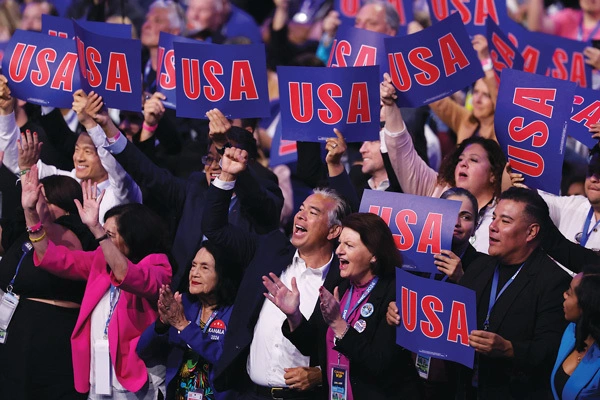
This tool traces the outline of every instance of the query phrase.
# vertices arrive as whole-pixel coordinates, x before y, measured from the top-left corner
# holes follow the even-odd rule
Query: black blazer
[[[563,299],[562,294],[568,288],[571,277],[552,261],[542,249],[536,249],[526,261],[520,273],[497,301],[491,313],[489,331],[496,333],[512,343],[514,351],[513,359],[495,358],[479,355],[479,397],[487,399],[529,398],[534,399],[551,398],[550,387],[550,375],[566,324],[562,307]],[[459,283],[476,291],[478,314],[478,329],[483,329],[482,306],[487,311],[491,283],[497,262],[496,258],[487,256],[478,258],[471,264]],[[463,385],[469,386],[472,379],[466,377],[463,370]]]
[[[265,299],[263,294],[265,290],[262,281],[262,276],[272,272],[279,276],[292,261],[296,249],[282,232],[275,230],[265,235],[258,235],[245,232],[227,223],[228,208],[232,193],[211,185],[207,191],[206,201],[202,223],[202,230],[210,241],[225,248],[241,265],[246,266],[234,305],[228,328],[225,336],[223,353],[214,367],[214,383],[216,388],[221,391],[233,389],[244,392],[250,382],[246,370],[246,364],[255,326]],[[334,256],[323,286],[332,291],[340,282],[338,258]],[[323,320],[318,301],[309,321],[315,322]],[[311,367],[319,364],[317,358],[311,358]]]
[[[395,300],[395,280],[391,278],[381,278],[371,293],[367,301],[374,306],[374,313],[368,317],[360,317],[368,323],[362,334],[351,327],[343,338],[337,342],[335,349],[350,358],[350,378],[354,399],[420,399],[419,380],[409,352],[395,344],[396,328],[388,325],[386,321],[387,304]],[[313,318],[309,321],[303,320],[300,326],[291,333],[287,321],[282,326],[283,334],[305,355],[317,354],[323,375],[323,385],[328,386],[327,376],[330,372],[327,360],[326,334],[328,326],[321,317],[318,321]],[[338,288],[341,297],[349,288],[349,282],[345,279]]]

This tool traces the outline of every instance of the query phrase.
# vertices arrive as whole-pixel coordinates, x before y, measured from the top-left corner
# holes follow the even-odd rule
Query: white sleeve
[[[16,123],[15,115],[14,112],[5,116],[0,116],[0,151],[4,151],[4,156],[3,163],[12,173],[19,174],[18,157],[18,152],[17,141],[20,135],[19,128]]]
[[[87,131],[96,146],[98,155],[104,168],[108,174],[110,185],[113,189],[116,200],[118,204],[132,203],[142,203],[142,197],[141,191],[138,185],[122,167],[108,150],[104,147],[106,144],[106,137],[101,127],[98,125]]]

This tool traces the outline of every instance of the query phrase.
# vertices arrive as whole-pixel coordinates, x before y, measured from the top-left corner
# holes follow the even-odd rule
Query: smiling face
[[[479,79],[476,83],[474,87],[472,98],[473,110],[473,115],[479,120],[484,119],[490,117],[494,115],[494,107],[491,99],[489,90],[486,84],[483,79]]]
[[[334,200],[321,194],[314,194],[305,199],[294,218],[294,227],[292,235],[291,242],[299,251],[312,251],[327,245],[330,239],[333,239],[332,229],[329,225],[329,212],[334,210],[336,204]]]
[[[76,143],[73,159],[77,179],[85,180],[90,179],[96,183],[102,182],[108,179],[108,175],[101,162],[96,150],[96,148],[92,140],[87,133],[80,134]]]
[[[563,294],[564,301],[563,304],[563,308],[566,320],[570,322],[576,322],[581,317],[582,311],[579,305],[577,296],[575,290],[581,281],[583,274],[579,273],[573,278],[569,287]]]
[[[219,176],[221,172],[221,168],[219,164],[220,158],[221,160],[221,155],[217,152],[214,144],[211,144],[209,151],[206,157],[206,162],[204,166],[205,175],[209,186],[213,180]]]
[[[340,243],[336,250],[336,254],[340,262],[340,276],[351,281],[355,284],[360,285],[364,284],[374,277],[371,267],[371,263],[375,261],[375,257],[363,243],[361,240],[359,233],[346,227],[342,229],[339,241]]]
[[[212,254],[204,248],[201,248],[196,254],[193,260],[189,275],[189,293],[193,295],[206,295],[210,294],[215,290],[218,283],[218,276],[216,271],[215,260]]]
[[[384,169],[384,165],[382,156],[380,150],[380,141],[365,141],[359,150],[362,156],[363,161],[362,168],[362,173],[372,175]]]
[[[456,223],[453,232],[452,247],[459,247],[466,243],[473,234],[475,230],[475,216],[478,210],[474,210],[472,203],[466,196],[451,196],[447,199],[461,201],[461,205]]]
[[[461,154],[455,169],[455,180],[456,186],[466,189],[472,193],[476,197],[481,193],[493,186],[494,178],[486,150],[479,144],[475,143],[467,146]]]

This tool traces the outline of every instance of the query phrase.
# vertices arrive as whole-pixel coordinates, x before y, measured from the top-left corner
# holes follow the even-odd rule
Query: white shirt
[[[282,334],[281,327],[286,318],[285,314],[278,309],[271,301],[265,300],[255,327],[253,340],[250,347],[250,352],[247,363],[247,371],[252,381],[258,385],[272,387],[286,387],[284,376],[286,368],[309,366],[310,358],[301,354],[299,350]],[[300,296],[300,311],[307,320],[311,317],[318,299],[318,292],[325,280],[333,257],[323,266],[316,269],[307,267],[297,250],[291,264],[285,269],[280,278],[287,287],[291,288],[291,279],[295,276]]]
[[[135,182],[125,171],[116,160],[101,144],[104,144],[105,136],[101,127],[97,125],[88,132],[97,148],[98,155],[102,164],[108,175],[108,180],[98,184],[98,191],[107,190],[100,206],[100,222],[104,224],[104,214],[110,209],[121,204],[142,202],[141,190]],[[0,116],[0,151],[5,150],[4,165],[15,174],[19,174],[17,139],[21,136],[16,122],[14,113],[6,116]],[[52,175],[62,175],[69,176],[81,183],[82,181],[76,177],[75,169],[68,171],[61,170],[53,166],[45,164],[39,159],[37,165],[39,171],[38,175],[40,179]]]
[[[557,196],[541,191],[537,191],[547,203],[550,211],[550,217],[563,235],[569,240],[576,243],[575,236],[583,231],[584,225],[591,206],[588,199],[584,196],[580,195],[570,196]],[[591,249],[600,250],[600,232],[596,229],[592,229],[597,222],[596,218],[592,213],[592,217],[589,227],[590,233],[585,247]]]

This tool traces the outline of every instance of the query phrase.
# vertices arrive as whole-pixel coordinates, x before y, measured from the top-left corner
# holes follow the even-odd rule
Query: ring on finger
[[[332,148],[336,148],[338,145],[335,143],[333,143],[332,146]]]

